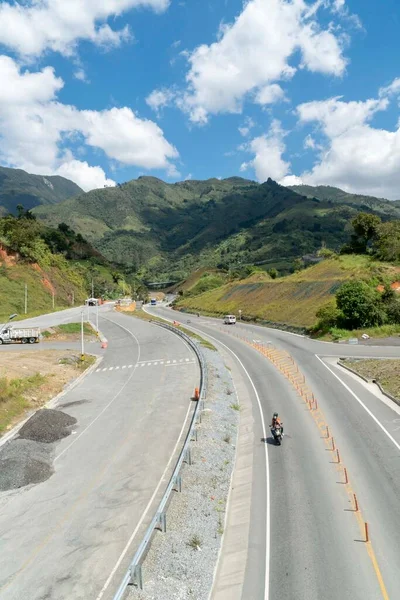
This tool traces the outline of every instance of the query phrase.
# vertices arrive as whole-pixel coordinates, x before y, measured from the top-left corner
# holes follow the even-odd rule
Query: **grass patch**
[[[29,406],[28,395],[33,395],[39,392],[42,385],[47,381],[47,377],[38,374],[23,378],[9,380],[5,377],[0,378],[0,434],[4,433],[9,425],[17,417],[22,414],[25,409]]]
[[[383,338],[400,335],[400,325],[396,324],[391,325],[387,325],[355,330],[349,330],[338,328],[331,328],[329,332],[321,336],[317,337],[322,340],[327,341],[347,340],[351,338],[361,338],[362,334],[366,334],[372,338]]]
[[[81,335],[81,323],[69,323],[56,326],[52,327],[48,330],[42,331],[42,334],[45,339],[56,339],[62,337],[76,337]],[[83,328],[83,332],[86,337],[95,336],[95,332],[91,325],[85,322],[84,321]]]
[[[187,544],[189,546],[196,550],[201,548],[202,542],[200,538],[197,534],[194,534],[189,540]]]
[[[240,411],[241,408],[239,403],[232,403],[230,406],[233,410]]]
[[[400,359],[362,359],[358,360],[354,359],[345,359],[342,362],[364,377],[378,381],[384,390],[396,398],[400,401]]]
[[[231,443],[231,436],[228,434],[226,434],[223,439],[223,441],[229,444]]]

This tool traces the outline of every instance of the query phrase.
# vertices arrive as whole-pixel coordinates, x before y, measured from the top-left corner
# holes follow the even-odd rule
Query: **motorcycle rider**
[[[276,427],[277,426],[279,426],[281,428],[281,432],[283,436],[283,424],[277,412],[276,411],[273,415],[272,420],[270,427],[273,433],[275,431]]]

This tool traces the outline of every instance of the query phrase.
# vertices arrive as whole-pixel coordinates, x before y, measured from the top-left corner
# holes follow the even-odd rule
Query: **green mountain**
[[[16,214],[16,208],[20,203],[27,211],[39,205],[46,205],[55,204],[73,196],[84,193],[78,185],[67,179],[59,176],[50,176],[46,177],[38,175],[32,175],[22,170],[2,167],[0,167],[0,215],[11,213]]]
[[[152,278],[168,275],[179,279],[197,266],[228,266],[251,263],[263,264],[287,271],[295,258],[315,251],[323,244],[337,250],[349,239],[351,218],[361,210],[368,210],[380,215],[383,219],[400,218],[400,204],[377,199],[369,205],[364,201],[325,197],[311,197],[304,191],[300,194],[292,189],[281,186],[270,179],[262,184],[236,177],[221,180],[191,181],[168,184],[154,177],[140,177],[117,187],[95,190],[52,206],[40,206],[33,212],[51,226],[64,222],[88,239],[111,261],[133,266]]]
[[[394,201],[389,201],[385,199],[369,196],[349,193],[337,188],[329,186],[318,186],[299,185],[295,186],[289,186],[290,189],[299,194],[312,198],[314,197],[324,201],[335,203],[346,204],[355,207],[358,211],[374,212],[390,217],[398,218],[400,204],[400,200]]]

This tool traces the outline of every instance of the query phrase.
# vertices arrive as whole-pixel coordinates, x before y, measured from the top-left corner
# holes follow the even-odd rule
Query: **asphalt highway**
[[[96,600],[112,598],[163,493],[182,443],[192,408],[191,396],[199,380],[199,369],[193,353],[183,340],[173,334],[154,325],[113,312],[107,306],[100,309],[100,329],[108,340],[108,349],[103,352],[103,361],[80,384],[62,397],[57,407],[77,419],[72,435],[56,443],[54,458],[55,473],[44,483],[0,493],[0,600]],[[82,309],[77,308],[30,320],[30,324],[42,327],[77,320]]]
[[[231,353],[237,366],[235,370],[247,381],[247,391],[252,400],[254,434],[252,495],[246,566],[241,597],[245,600],[348,600],[397,600],[400,596],[400,572],[398,565],[400,553],[400,410],[397,406],[373,393],[369,387],[336,365],[335,357],[353,356],[400,357],[400,347],[329,344],[273,329],[239,323],[234,326],[223,326],[220,320],[181,314],[162,307],[152,308],[148,311],[172,319],[207,335],[218,345]],[[284,377],[265,356],[242,341],[242,337],[289,352],[303,373],[323,412],[336,448],[340,449],[340,466],[334,452],[329,450],[307,407]],[[266,449],[260,410],[267,425],[274,411],[278,411],[284,422],[286,434],[281,447],[276,447],[268,438]],[[364,543],[364,522],[369,526],[370,543]],[[350,485],[344,485],[343,465],[348,471]],[[355,512],[354,491],[361,512]],[[271,438],[267,428],[266,437]]]

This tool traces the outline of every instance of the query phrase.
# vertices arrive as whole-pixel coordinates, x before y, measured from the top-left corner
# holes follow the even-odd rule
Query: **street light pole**
[[[81,313],[81,359],[83,362],[84,358],[84,310],[82,310]]]
[[[96,307],[96,327],[97,335],[99,332],[99,307],[97,302]]]
[[[28,291],[27,284],[25,284],[25,307],[24,311],[26,315],[27,313],[28,297]]]

